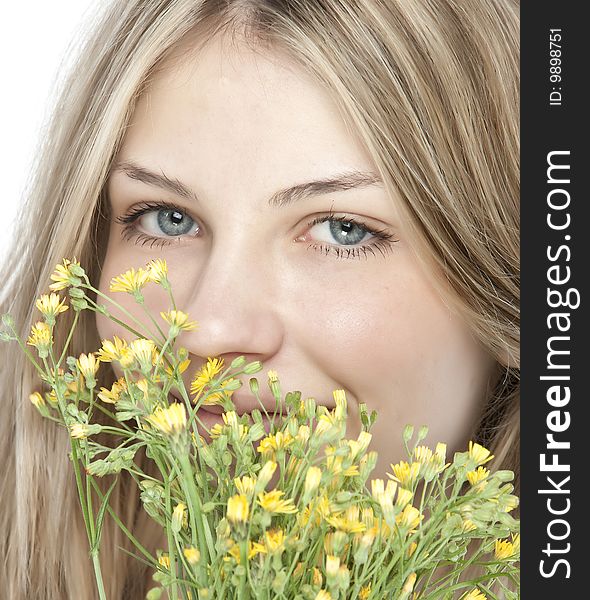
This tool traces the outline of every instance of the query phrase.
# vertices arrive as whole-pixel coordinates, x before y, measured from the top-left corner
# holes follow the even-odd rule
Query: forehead
[[[325,89],[306,71],[283,54],[274,50],[251,47],[245,43],[230,43],[222,36],[216,36],[199,49],[175,53],[153,76],[148,87],[138,101],[123,147],[126,158],[140,158],[151,162],[174,161],[178,169],[202,169],[221,171],[231,168],[232,176],[238,178],[272,173],[290,178],[325,176],[327,171],[374,166],[355,135],[346,125],[337,107]]]

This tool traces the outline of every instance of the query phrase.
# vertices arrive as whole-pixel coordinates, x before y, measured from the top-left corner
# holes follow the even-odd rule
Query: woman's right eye
[[[191,233],[196,234],[198,231],[198,227],[191,217],[178,210],[172,209],[159,209],[161,210],[147,212],[137,219],[138,225],[143,229],[146,234],[160,236],[179,236]]]
[[[200,229],[199,225],[179,207],[155,203],[145,203],[134,207],[124,215],[115,219],[125,226],[124,234],[128,235],[134,233],[141,235],[144,242],[147,237],[155,240],[175,237],[188,236],[194,237],[199,233]]]

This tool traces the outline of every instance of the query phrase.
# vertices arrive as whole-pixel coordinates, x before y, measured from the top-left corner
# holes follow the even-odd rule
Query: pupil
[[[177,225],[182,221],[183,217],[183,216],[181,213],[177,212],[173,212],[171,216],[171,219],[174,224]]]

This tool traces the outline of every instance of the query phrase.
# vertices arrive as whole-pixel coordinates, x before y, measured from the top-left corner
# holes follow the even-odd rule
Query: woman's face
[[[197,54],[159,72],[138,103],[108,184],[112,213],[109,243],[99,288],[106,294],[112,277],[157,257],[166,259],[177,306],[200,324],[196,330],[181,333],[179,343],[189,351],[192,366],[184,373],[187,390],[194,372],[213,355],[230,361],[240,354],[278,372],[283,392],[295,390],[333,408],[332,390],[343,389],[347,392],[349,417],[348,438],[360,433],[359,402],[378,412],[371,448],[380,454],[374,476],[383,476],[390,463],[405,458],[400,434],[406,424],[429,425],[428,442],[447,441],[450,450],[462,448],[478,417],[494,363],[431,287],[431,275],[420,268],[398,210],[399,199],[388,197],[367,154],[346,125],[326,93],[306,73],[277,54],[256,53],[245,47],[231,47],[218,37]],[[170,307],[161,287],[151,284],[144,289],[147,306],[156,315]],[[233,396],[239,415],[258,406],[245,383]],[[100,337],[130,337],[110,320],[98,318]],[[111,293],[114,298],[145,322],[146,318],[129,294]],[[262,399],[270,410],[275,404],[261,384]]]

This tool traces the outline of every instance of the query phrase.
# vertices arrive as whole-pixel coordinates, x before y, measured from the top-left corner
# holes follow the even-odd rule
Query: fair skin
[[[245,46],[233,47],[216,38],[197,53],[159,71],[139,101],[118,156],[107,186],[113,213],[109,241],[100,283],[101,292],[108,293],[110,278],[159,256],[167,261],[177,306],[199,322],[197,330],[181,333],[179,344],[186,348],[193,363],[184,376],[188,390],[193,373],[211,356],[222,357],[227,363],[240,354],[278,372],[283,391],[298,390],[333,408],[332,390],[345,389],[348,401],[349,421],[347,437],[356,437],[361,429],[357,404],[364,402],[378,413],[371,446],[380,455],[373,477],[384,476],[391,462],[406,458],[400,435],[405,424],[429,425],[428,443],[447,442],[451,451],[462,448],[479,415],[495,363],[471,336],[469,328],[434,290],[431,274],[421,268],[399,210],[399,199],[390,197],[377,177],[349,189],[329,190],[269,206],[269,199],[280,190],[353,172],[376,175],[376,168],[323,89],[301,69],[276,52],[254,52]],[[156,314],[169,308],[165,293],[152,283],[145,288],[146,304]],[[251,411],[257,405],[246,385],[232,396],[239,414]],[[97,318],[100,338],[131,337],[109,320]],[[109,293],[141,319],[142,312],[129,294]],[[143,182],[147,171],[180,183],[186,194],[155,177]],[[270,411],[274,405],[261,375],[262,400]],[[132,223],[116,221],[138,209],[147,210]]]

